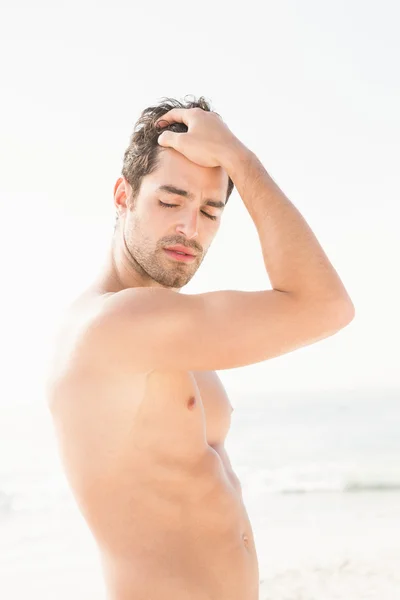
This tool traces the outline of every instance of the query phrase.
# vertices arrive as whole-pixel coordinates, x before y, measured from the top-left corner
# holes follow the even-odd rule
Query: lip
[[[195,256],[195,253],[189,248],[187,248],[181,245],[175,245],[177,246],[168,247],[164,248],[167,250],[181,252],[186,253],[184,254]]]
[[[166,248],[164,248],[164,250],[169,257],[177,261],[189,263],[194,261],[196,257],[194,255],[188,254],[183,255]]]

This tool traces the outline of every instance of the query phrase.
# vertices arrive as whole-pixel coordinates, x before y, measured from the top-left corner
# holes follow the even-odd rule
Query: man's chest
[[[220,443],[225,439],[230,427],[231,421],[231,416],[233,409],[225,389],[220,379],[215,371],[198,371],[192,372],[199,390],[200,395],[204,408],[206,422],[208,443],[212,445]]]

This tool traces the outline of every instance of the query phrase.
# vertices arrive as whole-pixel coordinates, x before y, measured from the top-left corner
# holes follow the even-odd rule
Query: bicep
[[[311,306],[299,301],[287,293],[274,290],[256,292],[222,291],[193,295],[185,295],[161,288],[132,288],[114,295],[106,302],[103,317],[106,327],[108,342],[113,344],[114,350],[132,361],[132,366],[142,371],[154,369],[197,371],[230,369],[263,361],[290,351],[327,336],[329,327],[326,307]]]

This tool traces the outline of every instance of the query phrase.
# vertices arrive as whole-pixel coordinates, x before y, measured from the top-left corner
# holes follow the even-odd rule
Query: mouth
[[[178,261],[183,262],[189,263],[194,261],[196,257],[195,255],[187,253],[182,252],[184,251],[173,250],[166,248],[164,248],[165,253],[171,258]]]
[[[180,254],[184,254],[188,255],[195,256],[196,253],[190,248],[186,248],[185,246],[178,244],[179,245],[168,247],[164,249],[176,252]]]

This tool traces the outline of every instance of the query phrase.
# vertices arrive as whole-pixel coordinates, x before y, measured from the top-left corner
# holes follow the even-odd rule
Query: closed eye
[[[163,207],[167,208],[171,208],[179,206],[179,205],[170,204],[164,203],[161,201],[159,201],[159,204]],[[216,220],[218,216],[214,216],[207,213],[203,211],[201,211],[203,215],[204,215],[210,219],[212,220]]]

